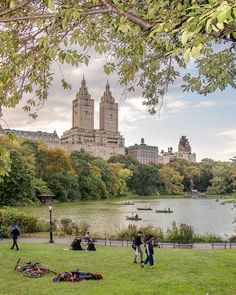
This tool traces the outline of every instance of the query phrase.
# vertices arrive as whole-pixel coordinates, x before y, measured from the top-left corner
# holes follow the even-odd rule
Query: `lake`
[[[235,227],[232,223],[236,214],[236,208],[232,209],[233,205],[229,204],[221,205],[213,199],[138,199],[128,200],[135,205],[124,205],[125,200],[118,200],[113,200],[85,202],[61,203],[53,205],[53,219],[58,219],[68,217],[80,222],[86,222],[91,225],[90,231],[98,233],[103,236],[117,232],[122,229],[127,228],[129,224],[135,224],[138,226],[151,224],[156,227],[159,227],[165,230],[170,227],[172,222],[181,223],[185,223],[194,227],[194,231],[198,233],[203,234],[207,232],[217,234],[223,237],[227,234],[232,233]],[[21,207],[19,208],[25,212],[35,214],[46,220],[49,218],[48,207],[45,205]],[[139,221],[132,221],[126,220],[126,216],[130,216],[136,213],[143,219]],[[173,214],[163,214],[154,212],[157,209],[169,209],[173,210]],[[148,207],[149,205],[153,211],[137,211],[137,207]]]

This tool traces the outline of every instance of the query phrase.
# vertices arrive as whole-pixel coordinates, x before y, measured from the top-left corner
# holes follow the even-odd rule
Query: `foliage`
[[[228,193],[233,190],[232,189],[230,185],[229,176],[229,172],[228,174],[229,168],[229,164],[225,163],[219,163],[213,167],[213,172],[212,170],[213,176],[213,177],[210,181],[210,185],[207,190],[208,193],[211,194],[223,194]]]
[[[189,1],[169,0],[161,1],[149,0],[141,1],[131,0],[125,1],[113,0],[65,1],[57,0],[8,0],[0,2],[0,21],[1,25],[0,38],[1,42],[0,55],[0,104],[7,107],[15,107],[25,94],[30,95],[24,109],[31,112],[31,116],[37,116],[31,109],[38,109],[47,97],[49,88],[52,83],[55,64],[65,63],[78,67],[81,63],[88,64],[90,57],[87,50],[92,47],[98,54],[106,54],[111,57],[103,67],[106,74],[116,70],[120,77],[119,82],[130,90],[137,84],[143,88],[144,101],[151,113],[156,112],[156,106],[168,90],[168,86],[176,80],[180,74],[180,69],[184,69],[192,56],[197,72],[196,76],[191,76],[187,72],[183,77],[185,91],[194,91],[204,94],[212,92],[218,89],[223,90],[229,85],[235,88],[235,24],[236,8],[234,0],[203,0]],[[62,77],[62,87],[69,89],[71,85]],[[223,43],[223,46],[215,46]]]
[[[127,229],[121,230],[116,235],[118,239],[125,240],[133,240],[136,235],[139,230],[140,232],[141,230],[143,239],[149,235],[151,235],[161,241],[165,240],[164,239],[164,234],[163,230],[159,229],[160,228],[155,228],[151,225],[146,226],[142,226],[139,228],[135,225],[130,224]]]
[[[132,191],[138,194],[139,195],[150,195],[158,193],[160,185],[160,181],[159,170],[157,166],[149,164],[145,165],[140,164],[136,166],[132,169],[133,175],[129,180],[128,185]]]
[[[180,223],[179,227],[174,221],[172,224],[172,228],[167,230],[166,239],[168,241],[172,242],[185,243],[189,243],[193,242],[193,233],[194,235],[193,227],[189,225]]]
[[[90,225],[84,222],[84,223],[79,224],[75,222],[70,218],[64,218],[60,220],[59,231],[60,229],[61,233],[68,235],[80,236],[84,236],[89,229],[90,227]]]
[[[48,185],[50,189],[55,195],[55,199],[62,201],[64,201],[80,199],[81,195],[80,194],[80,190],[78,181],[76,176],[67,172],[68,171],[64,171],[56,173],[52,174],[52,175],[48,181]]]
[[[213,175],[213,168],[215,164],[215,162],[214,160],[205,158],[206,159],[201,160],[201,161],[198,165],[200,169],[201,173],[201,175],[199,179],[195,182],[195,187],[198,191],[205,192],[210,184],[210,180],[212,179]]]
[[[161,182],[164,186],[167,193],[172,194],[179,194],[183,192],[183,187],[184,189],[182,182],[183,178],[178,171],[176,171],[171,167],[166,165],[160,169],[160,178]]]
[[[47,181],[51,178],[52,175],[66,171],[73,173],[73,171],[69,156],[70,155],[63,150],[64,149],[58,148],[50,148],[46,146],[41,146],[43,147],[39,147],[38,151],[37,164],[37,169],[38,173],[37,176]]]
[[[87,153],[84,150],[72,152],[70,155],[58,148],[50,148],[41,142],[35,142],[16,137],[2,136],[0,139],[0,151],[4,151],[4,157],[2,162],[0,157],[0,161],[5,167],[1,171],[5,174],[0,177],[0,204],[5,205],[24,204],[36,202],[38,195],[46,193],[54,194],[56,199],[60,201],[100,199],[117,198],[115,197],[126,196],[132,193],[140,195],[155,195],[160,193],[179,194],[190,191],[193,189],[210,194],[223,194],[227,193],[232,194],[235,190],[235,181],[236,177],[235,162],[222,162],[209,159],[205,159],[198,163],[191,163],[181,159],[173,160],[168,165],[145,164],[141,164],[135,159],[129,156],[120,155],[111,157],[108,161],[93,156]]]
[[[37,200],[35,199],[34,180],[35,178],[34,173],[30,166],[21,159],[19,155],[14,151],[10,151],[11,165],[11,170],[7,176],[4,176],[3,180],[0,184],[0,203],[3,205],[12,205],[28,203]]]
[[[39,178],[37,180],[37,177],[34,181],[34,187],[36,195],[37,196],[43,194],[52,194],[51,190],[48,187],[46,182]]]
[[[2,181],[2,177],[6,176],[6,174],[7,176],[10,170],[10,163],[11,165],[10,155],[9,151],[8,151],[4,148],[0,147],[0,182]]]
[[[206,233],[203,235],[201,235],[194,233],[193,240],[195,242],[199,242],[199,243],[203,242],[207,243],[218,242],[223,242],[222,236],[221,238],[220,236],[210,233]]]
[[[124,229],[118,232],[114,238],[117,238],[123,240],[133,240],[138,231],[142,231],[144,240],[148,235],[151,235],[161,242],[187,243],[200,242],[204,242],[208,243],[215,242],[221,242],[222,238],[219,236],[210,233],[206,233],[201,235],[195,233],[192,226],[186,224],[182,224],[178,225],[173,221],[171,229],[167,229],[165,232],[163,229],[153,227],[152,225],[144,226],[138,228],[136,225],[129,225],[127,229]]]
[[[13,224],[14,223],[16,223],[19,227],[21,231],[21,233],[29,233],[40,232],[45,230],[45,225],[42,221],[41,222],[37,216],[31,215],[26,214],[18,210],[5,207],[7,208],[0,209],[0,232],[1,236],[5,237],[9,237]]]

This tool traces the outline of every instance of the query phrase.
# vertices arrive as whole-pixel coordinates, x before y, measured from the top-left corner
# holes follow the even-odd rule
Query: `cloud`
[[[236,129],[232,129],[234,130],[229,130],[216,134],[217,137],[222,137],[224,139],[228,138],[229,139],[235,139],[236,141]]]
[[[201,101],[193,107],[198,108],[208,108],[214,106],[219,105],[219,102],[217,101],[211,101],[203,100],[205,101]]]
[[[181,111],[189,107],[190,103],[189,101],[181,99],[176,98],[178,97],[169,96],[165,96],[165,98],[163,100],[163,112],[171,113],[175,113],[176,112]]]

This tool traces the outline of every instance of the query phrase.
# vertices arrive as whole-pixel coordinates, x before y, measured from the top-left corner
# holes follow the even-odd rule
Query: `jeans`
[[[16,249],[19,250],[19,248],[17,242],[17,238],[13,238],[13,244],[11,248],[12,249],[14,249],[14,246],[16,246]]]
[[[133,261],[136,262],[137,256],[140,255],[140,259],[142,263],[143,260],[143,252],[141,248],[141,246],[136,246],[136,248]]]
[[[145,266],[149,261],[150,266],[153,266],[154,264],[153,255],[149,255],[151,256],[147,256],[144,262]]]

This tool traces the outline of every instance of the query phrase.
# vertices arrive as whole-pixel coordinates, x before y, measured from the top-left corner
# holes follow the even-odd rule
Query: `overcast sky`
[[[139,89],[135,92],[129,93],[125,101],[122,95],[124,90],[118,84],[116,75],[105,75],[103,71],[103,66],[104,60],[100,57],[96,57],[91,60],[88,66],[82,66],[77,69],[72,68],[69,66],[63,66],[63,73],[65,77],[72,85],[72,90],[66,91],[62,89],[60,82],[61,77],[58,73],[50,90],[49,97],[36,120],[29,118],[25,112],[21,110],[22,104],[14,109],[3,109],[3,119],[0,123],[3,128],[37,131],[39,130],[49,132],[56,130],[60,137],[64,131],[71,129],[72,122],[72,101],[75,97],[76,93],[79,89],[84,74],[89,92],[95,101],[95,129],[99,126],[98,117],[99,103],[104,91],[107,79],[108,79],[110,84],[112,93],[119,105],[119,130],[124,137],[126,146],[132,145],[139,142],[142,137],[145,139],[145,143],[156,146],[166,151],[168,147],[172,147],[176,152],[180,138],[183,134],[188,138],[193,151],[197,156],[197,162],[204,158],[211,158],[217,160],[224,160],[228,161],[231,156],[236,155],[236,94],[234,89],[230,88],[222,92],[218,91],[205,97],[200,95],[189,93],[183,93],[180,87],[176,85],[171,88],[164,100],[161,112],[153,116],[149,115],[142,103],[142,95]],[[59,72],[56,68],[54,72]]]

